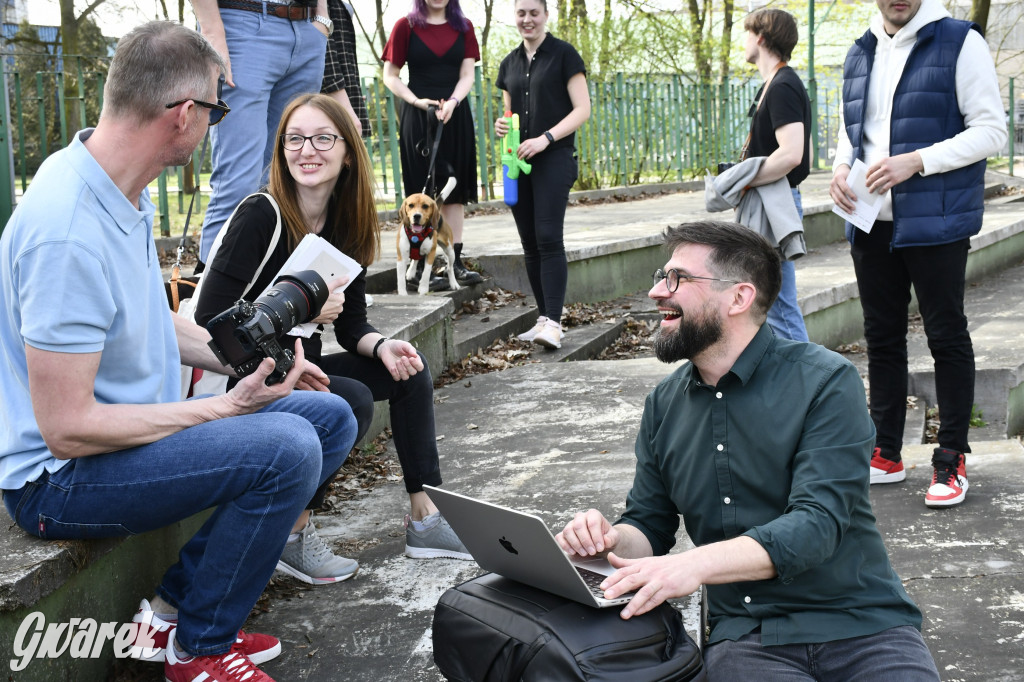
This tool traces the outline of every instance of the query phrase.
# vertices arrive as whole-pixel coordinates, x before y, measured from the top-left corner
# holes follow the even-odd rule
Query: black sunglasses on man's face
[[[232,110],[223,100],[219,99],[217,103],[211,103],[192,98],[185,98],[169,104],[165,105],[168,110],[184,103],[190,101],[199,106],[210,109],[208,126],[212,126],[217,125]]]

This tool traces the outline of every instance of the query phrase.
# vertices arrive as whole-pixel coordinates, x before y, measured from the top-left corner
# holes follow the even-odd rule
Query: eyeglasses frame
[[[304,136],[297,133],[287,133],[279,136],[283,148],[289,151],[301,151],[304,147],[307,141],[311,144],[314,150],[324,152],[332,150],[336,145],[339,140],[344,141],[344,136],[331,133],[321,133],[311,136]],[[312,139],[323,136],[329,136],[334,138],[332,145],[326,149],[322,149],[316,146]],[[285,137],[303,137],[303,142],[298,148],[289,148],[285,143]]]
[[[734,280],[694,275],[681,273],[677,268],[670,268],[666,270],[659,268],[653,273],[652,277],[654,281],[652,286],[655,286],[662,281],[665,281],[666,288],[670,294],[675,293],[678,289],[680,283],[685,280],[689,282],[696,280],[700,280],[722,282],[733,284],[740,284],[741,282]],[[669,282],[669,273],[675,273],[676,279],[676,284],[673,288]]]

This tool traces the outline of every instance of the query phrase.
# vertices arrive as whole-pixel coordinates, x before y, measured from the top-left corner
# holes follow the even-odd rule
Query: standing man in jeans
[[[242,200],[267,182],[266,173],[276,140],[272,139],[285,106],[297,95],[320,91],[324,70],[326,39],[333,28],[327,9],[327,0],[190,0],[200,29],[226,63],[223,98],[233,111],[232,117],[211,132],[212,152],[211,198],[203,223],[199,259],[204,263],[220,228]]]
[[[790,185],[799,216],[803,218],[802,201],[798,186],[808,176],[810,168],[810,103],[805,87],[796,72],[786,64],[798,40],[798,31],[795,19],[788,12],[778,9],[760,9],[748,15],[744,21],[746,36],[744,54],[747,62],[755,65],[764,81],[753,106],[748,152],[747,157],[767,157],[750,186],[765,185],[785,177]],[[797,295],[794,261],[783,259],[782,264],[782,285],[778,298],[768,314],[768,324],[779,336],[798,341],[809,341]]]
[[[297,342],[295,365],[280,384],[264,384],[275,363],[270,357],[226,394],[180,402],[180,363],[224,372],[208,345],[210,334],[169,310],[152,233],[154,209],[146,187],[165,167],[185,163],[207,131],[229,111],[215,96],[224,61],[199,33],[170,22],[153,22],[134,29],[120,40],[109,69],[100,121],[43,163],[0,238],[0,484],[7,513],[27,532],[45,539],[121,537],[160,528],[212,508],[209,518],[180,551],[178,560],[164,575],[152,605],[163,626],[136,641],[142,657],[164,661],[164,677],[171,682],[195,680],[265,682],[271,679],[253,666],[280,653],[278,639],[239,631],[274,571],[288,535],[319,485],[342,464],[354,442],[357,424],[346,401],[326,391],[324,373],[305,362]],[[300,378],[322,390],[292,391]]]
[[[867,165],[867,191],[883,196],[882,209],[869,232],[846,224],[863,309],[869,368],[870,410],[878,433],[871,464],[871,483],[897,483],[907,477],[901,458],[908,386],[908,307],[914,287],[934,364],[935,387],[941,423],[932,460],[933,474],[924,500],[929,507],[949,507],[963,502],[968,488],[965,463],[975,380],[974,354],[964,309],[965,275],[970,239],[982,226],[986,158],[1001,150],[1006,141],[1005,117],[992,58],[976,24],[951,18],[938,0],[876,0],[880,11],[865,34],[851,48],[845,61],[840,135],[829,194],[839,207],[852,213],[857,198],[846,182],[855,159]]]

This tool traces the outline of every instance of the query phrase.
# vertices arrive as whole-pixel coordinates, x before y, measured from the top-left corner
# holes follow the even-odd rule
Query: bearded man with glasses
[[[143,623],[131,655],[163,663],[166,680],[270,680],[254,665],[279,655],[282,644],[274,637],[239,631],[276,567],[292,526],[326,473],[338,470],[354,443],[357,424],[347,401],[326,391],[326,375],[305,361],[301,344],[295,344],[296,365],[280,384],[265,385],[274,363],[270,358],[224,395],[180,401],[180,363],[220,372],[226,371],[208,346],[209,333],[168,309],[152,229],[155,209],[146,186],[167,166],[182,164],[229,107],[215,100],[224,62],[202,35],[170,22],[153,22],[134,29],[120,40],[109,69],[100,121],[44,162],[0,238],[0,425],[0,484],[7,513],[28,533],[50,540],[130,536],[173,524],[213,508],[202,528],[180,550],[179,561],[165,572],[152,601],[143,599],[134,620]],[[126,596],[117,594],[105,612],[88,614],[99,622],[122,621],[127,614],[115,612]],[[292,392],[299,380],[324,389]]]
[[[890,563],[869,502],[869,463],[875,435],[859,374],[851,363],[823,346],[776,337],[765,321],[781,285],[779,253],[762,236],[738,224],[707,221],[670,227],[665,235],[671,260],[655,274],[650,296],[664,317],[653,348],[663,363],[688,359],[648,395],[636,443],[637,468],[624,513],[613,526],[596,508],[576,515],[555,538],[566,552],[585,558],[604,553],[616,571],[601,584],[609,600],[636,591],[622,612],[623,619],[644,613],[668,599],[685,597],[704,586],[709,604],[703,657],[710,682],[741,680],[889,680],[938,682],[938,673],[920,632],[922,617]],[[695,549],[670,555],[681,517]]]

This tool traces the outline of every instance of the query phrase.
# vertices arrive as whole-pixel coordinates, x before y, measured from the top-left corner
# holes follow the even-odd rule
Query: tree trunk
[[[707,10],[707,6],[700,7],[697,0],[687,0],[691,31],[691,41],[695,66],[699,82],[704,83],[710,82],[711,67],[707,52],[707,47],[703,32]]]
[[[81,103],[76,99],[77,95],[74,73],[73,62],[69,57],[80,55],[79,32],[79,24],[74,11],[73,0],[60,0],[61,25],[60,38],[62,53],[64,89],[64,98],[63,107],[65,118],[68,141],[80,130],[80,120],[79,107]]]
[[[980,26],[982,35],[986,35],[988,18],[990,8],[991,0],[972,0],[972,4],[970,16],[970,20],[976,23]]]
[[[734,0],[725,0],[723,10],[724,14],[724,18],[721,37],[721,46],[719,76],[719,83],[725,83],[728,81],[730,74],[730,58],[731,38],[733,26],[734,6]]]

